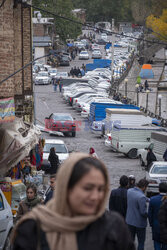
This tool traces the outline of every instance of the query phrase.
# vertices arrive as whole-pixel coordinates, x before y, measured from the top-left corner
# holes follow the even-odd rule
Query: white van
[[[0,250],[10,249],[10,234],[13,227],[13,217],[10,205],[8,203],[1,189],[0,190]]]
[[[162,128],[158,128],[152,125],[148,126],[123,126],[115,125],[111,131],[111,133],[107,134],[107,140],[110,140],[110,145],[112,149],[118,152],[124,153],[126,155],[130,158],[135,159],[133,158],[137,158],[137,150],[140,149],[144,148],[149,146],[151,141],[151,132],[156,131],[161,131],[164,129]],[[104,144],[108,143],[106,140]]]
[[[167,148],[167,131],[162,132],[158,132],[156,131],[151,133],[151,142],[149,146],[151,148],[152,148],[155,155],[157,159],[157,161],[163,161],[163,155],[165,151]],[[140,164],[141,166],[145,166],[147,163],[147,159],[146,161],[147,155],[147,147],[142,148],[144,149],[139,149],[137,154],[139,158]]]

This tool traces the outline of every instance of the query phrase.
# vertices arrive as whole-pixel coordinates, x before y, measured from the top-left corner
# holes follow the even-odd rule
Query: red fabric
[[[96,153],[95,152],[94,147],[93,149],[91,146],[90,150],[90,154]]]

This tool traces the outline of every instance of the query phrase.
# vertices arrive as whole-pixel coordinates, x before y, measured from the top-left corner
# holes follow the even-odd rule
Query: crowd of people
[[[75,66],[71,68],[69,75],[73,77],[81,77],[85,75],[86,69],[86,67],[83,63],[81,68]]]
[[[150,199],[146,197],[145,192],[149,183],[146,179],[142,179],[137,182],[134,175],[127,176],[123,174],[119,181],[119,187],[111,191],[109,201],[109,206],[106,210],[106,204],[108,199],[109,185],[109,178],[106,166],[98,157],[93,147],[89,147],[89,154],[79,153],[72,153],[59,169],[59,161],[55,148],[51,148],[49,158],[52,170],[50,174],[50,187],[47,192],[44,200],[39,199],[34,184],[27,185],[27,196],[25,200],[20,203],[17,219],[17,224],[13,233],[12,241],[14,250],[56,249],[61,250],[72,249],[80,250],[84,249],[91,250],[130,250],[135,249],[135,237],[137,234],[138,244],[138,250],[144,250],[144,245],[146,237],[147,218],[152,229],[152,236],[155,250],[167,250],[167,183],[159,183],[159,193]],[[167,149],[164,154],[164,161],[167,154]]]

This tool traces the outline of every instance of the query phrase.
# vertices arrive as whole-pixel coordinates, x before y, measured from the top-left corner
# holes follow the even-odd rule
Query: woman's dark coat
[[[159,213],[159,218],[158,216],[160,228],[160,241],[165,244],[167,244],[167,199],[162,205],[160,208]]]
[[[103,216],[93,223],[92,223],[83,230],[78,232],[77,235],[78,250],[135,250],[134,244],[129,233],[127,226],[119,214],[114,212],[108,213],[107,211]],[[47,242],[45,233],[40,229],[38,230],[39,226],[37,224],[34,220],[27,220],[20,225],[17,230],[18,234],[16,237],[13,250],[36,250],[38,242],[40,242],[40,250],[50,250]],[[70,245],[68,250],[72,250],[70,247]]]

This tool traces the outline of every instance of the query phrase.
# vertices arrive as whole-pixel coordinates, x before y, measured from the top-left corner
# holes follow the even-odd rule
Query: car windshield
[[[51,70],[50,68],[49,72],[52,73],[57,73],[57,72],[56,68],[54,71],[53,69]]]
[[[21,201],[22,200],[25,198],[26,198],[26,186],[22,183],[18,183],[20,184],[16,184],[12,186],[12,199],[15,200]]]
[[[48,76],[48,73],[46,72],[47,73],[43,72],[39,72],[39,76]]]
[[[56,76],[62,77],[66,77],[68,74],[65,72],[59,72],[59,74],[58,72]]]
[[[52,118],[53,119],[57,121],[72,121],[73,120],[71,116],[65,115],[53,115]]]
[[[86,52],[81,52],[81,54],[89,54]]]
[[[154,166],[151,171],[151,174],[167,174],[167,165],[154,165]]]
[[[45,145],[43,151],[45,153],[49,153],[51,148],[53,147],[56,148],[56,153],[68,153],[66,148],[64,144],[50,143],[45,143]]]

